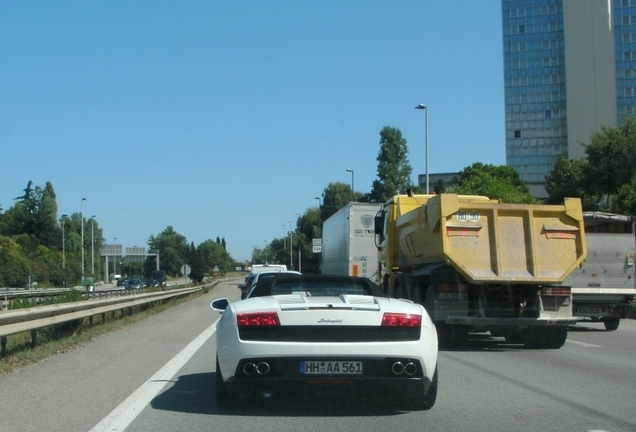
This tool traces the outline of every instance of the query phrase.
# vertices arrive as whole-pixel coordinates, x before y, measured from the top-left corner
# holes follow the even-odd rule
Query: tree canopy
[[[506,203],[532,203],[537,201],[531,195],[527,187],[523,182],[515,169],[509,166],[498,166],[487,164],[475,163],[470,166],[465,168],[459,172],[458,176],[453,179],[452,185],[445,192],[468,195],[483,195],[492,199],[496,199]]]
[[[616,128],[603,127],[600,132],[595,133],[591,136],[590,143],[584,145],[586,155],[585,159],[569,160],[562,157],[557,160],[551,173],[546,178],[546,189],[549,195],[548,202],[561,202],[565,196],[581,197],[584,210],[593,211],[597,210],[632,215],[636,214],[636,198],[633,193],[636,185],[636,119],[632,118]]]
[[[412,168],[409,163],[407,141],[402,136],[400,129],[386,126],[380,131],[380,149],[377,159],[378,163],[377,174],[377,179],[373,181],[372,189],[368,196],[368,201],[373,202],[384,202],[398,193],[404,193],[409,189],[413,189],[414,185],[411,179]]]

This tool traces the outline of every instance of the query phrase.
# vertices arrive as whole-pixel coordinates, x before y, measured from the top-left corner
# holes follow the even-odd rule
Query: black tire
[[[407,411],[419,411],[431,409],[435,404],[437,396],[438,380],[438,372],[437,365],[430,385],[427,392],[422,383],[421,394],[415,396],[405,397],[401,402],[400,409]]]
[[[504,338],[507,344],[523,344],[524,342],[520,331],[512,330],[505,330],[503,333]]]
[[[564,345],[567,339],[568,328],[565,326],[552,326],[550,327],[532,327],[522,332],[521,335],[525,348],[532,349],[559,349]]]
[[[221,374],[219,364],[218,357],[217,355],[216,362],[216,380],[215,378],[216,386],[216,406],[219,408],[230,408],[235,406],[233,399],[227,390],[225,385]]]
[[[614,331],[618,329],[620,322],[620,318],[605,318],[603,321],[605,329],[608,331]]]

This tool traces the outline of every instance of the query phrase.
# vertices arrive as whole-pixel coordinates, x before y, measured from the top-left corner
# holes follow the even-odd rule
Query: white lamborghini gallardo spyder
[[[377,285],[365,278],[324,275],[282,275],[259,283],[248,299],[232,303],[226,298],[213,301],[211,307],[224,315],[217,321],[216,398],[218,407],[234,406],[243,400],[258,398],[312,397],[318,395],[333,397],[378,397],[392,401],[402,410],[428,410],[435,404],[438,382],[437,364],[438,344],[435,328],[423,306],[407,300],[387,298]]]

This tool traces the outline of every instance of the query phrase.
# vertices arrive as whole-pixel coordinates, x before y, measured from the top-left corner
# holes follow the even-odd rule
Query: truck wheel
[[[608,331],[616,331],[619,326],[620,322],[620,318],[605,318],[603,321],[605,329]]]
[[[532,327],[525,330],[520,334],[525,348],[532,349],[559,349],[564,345],[567,339],[567,334],[568,330],[566,326],[560,327],[553,326],[555,327]]]
[[[385,295],[389,296],[390,281],[390,277],[387,275],[386,274],[383,280],[382,289]]]
[[[447,326],[445,322],[441,321],[434,321],[434,296],[433,289],[429,288],[426,292],[424,303],[424,307],[432,321],[434,322],[436,329],[438,340],[438,347],[449,347],[452,342],[452,329]]]
[[[507,344],[523,344],[524,342],[520,331],[512,330],[505,330],[503,333],[504,338]]]

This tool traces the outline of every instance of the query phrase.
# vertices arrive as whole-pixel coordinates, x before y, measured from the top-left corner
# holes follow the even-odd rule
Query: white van
[[[264,272],[278,272],[287,271],[287,269],[286,265],[276,264],[253,264],[251,270],[252,274]]]

